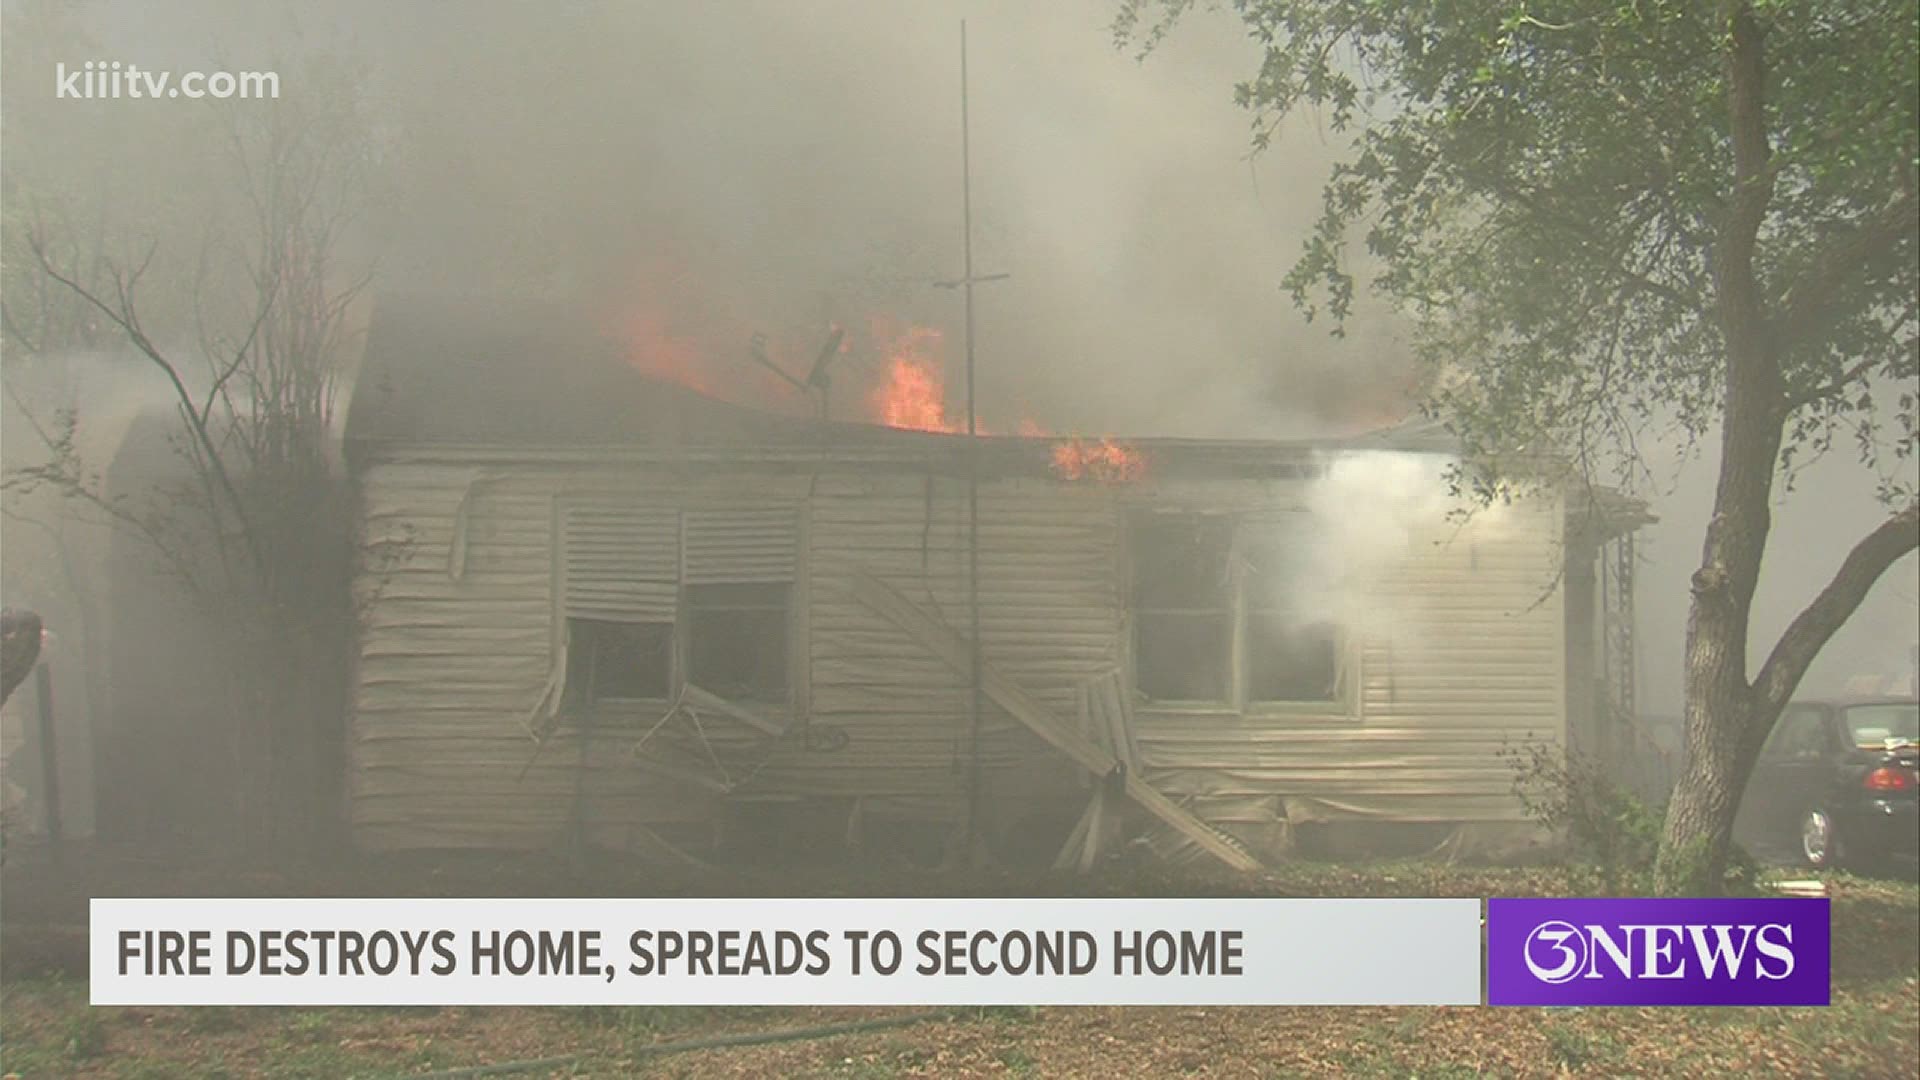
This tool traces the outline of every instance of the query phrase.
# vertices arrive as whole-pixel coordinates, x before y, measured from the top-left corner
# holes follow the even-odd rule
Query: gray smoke
[[[1197,10],[1143,63],[1111,42],[1114,0],[782,3],[404,4],[351,0],[322,9],[224,0],[162,5],[106,0],[80,6],[9,4],[5,46],[7,170],[165,235],[176,281],[191,264],[218,148],[182,131],[185,102],[53,102],[53,63],[112,58],[158,68],[278,68],[286,97],[314,89],[299,74],[318,56],[352,67],[377,152],[369,201],[342,256],[377,267],[376,287],[561,298],[588,318],[688,353],[726,390],[759,404],[793,404],[746,360],[753,333],[765,333],[774,358],[800,367],[837,322],[865,349],[874,318],[941,329],[950,382],[958,382],[960,294],[932,286],[961,274],[959,20],[969,21],[976,272],[1011,275],[980,288],[977,335],[983,413],[996,431],[1030,418],[1055,431],[1208,436],[1305,436],[1389,421],[1403,412],[1406,353],[1396,321],[1370,310],[1340,342],[1302,321],[1277,286],[1317,209],[1319,188],[1335,149],[1309,118],[1285,130],[1271,152],[1249,160],[1249,117],[1232,104],[1232,84],[1254,73],[1260,53],[1230,12]],[[1711,488],[1711,466],[1692,465],[1653,505],[1664,521],[1645,535],[1641,599],[1643,697],[1653,711],[1677,710],[1680,627]],[[1755,637],[1779,628],[1880,511],[1845,463],[1832,462],[1782,510]],[[1898,668],[1914,638],[1915,562],[1906,559],[1819,665],[1810,688],[1844,687],[1856,670]]]
[[[1005,2],[524,5],[339,4],[323,12],[208,0],[158,11],[128,1],[91,5],[75,20],[106,56],[151,67],[279,68],[285,96],[301,94],[300,59],[335,55],[353,62],[380,146],[379,199],[359,240],[386,286],[560,298],[617,327],[637,321],[667,329],[750,396],[777,403],[776,392],[744,367],[752,333],[766,333],[778,358],[801,365],[835,322],[861,330],[876,316],[943,329],[950,373],[960,363],[961,296],[930,283],[961,276],[959,20],[969,23],[976,272],[1012,275],[980,289],[977,332],[983,410],[1003,430],[1028,417],[1051,429],[1136,434],[1279,435],[1350,429],[1396,415],[1404,356],[1391,323],[1372,318],[1341,343],[1300,321],[1276,285],[1313,215],[1330,150],[1310,123],[1287,132],[1274,152],[1249,161],[1249,117],[1231,103],[1233,83],[1253,72],[1260,54],[1230,14],[1198,11],[1144,63],[1112,43],[1112,0],[1033,5]],[[114,112],[157,115],[189,104],[116,102]]]

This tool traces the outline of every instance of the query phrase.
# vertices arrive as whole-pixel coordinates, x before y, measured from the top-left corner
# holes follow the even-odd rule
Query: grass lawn
[[[729,1034],[813,1027],[920,1013],[922,1009],[483,1008],[89,1008],[84,978],[15,971],[0,1004],[0,1065],[7,1074],[32,1077],[389,1077],[530,1059],[561,1059],[519,1076],[830,1077],[991,1076],[1574,1076],[1755,1074],[1913,1077],[1920,1066],[1920,890],[1913,882],[1830,877],[1833,904],[1833,1006],[1823,1009],[1159,1008],[1048,1008],[952,1011],[916,1024],[773,1044],[654,1054],[653,1046]],[[1547,895],[1585,890],[1561,871],[1395,863],[1346,866],[1300,863],[1257,878],[1103,877],[1077,881],[1004,879],[962,887],[937,877],[851,882],[843,875],[817,894],[1175,895],[1414,896]],[[465,882],[443,882],[449,895],[480,893]]]

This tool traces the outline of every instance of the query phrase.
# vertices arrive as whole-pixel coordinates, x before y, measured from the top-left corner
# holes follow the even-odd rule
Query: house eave
[[[543,445],[360,439],[349,444],[349,458],[357,469],[371,462],[423,464],[624,465],[669,468],[752,468],[811,472],[823,467],[894,470],[963,475],[968,467],[968,444],[964,436],[917,432],[884,432],[880,437],[848,442],[769,441],[760,443]],[[1149,438],[1123,441],[1126,448],[1143,456],[1147,477],[1191,476],[1301,479],[1321,476],[1334,458],[1350,448],[1339,442],[1287,442]],[[1054,448],[1070,437],[981,437],[975,448],[980,475],[1052,477]]]

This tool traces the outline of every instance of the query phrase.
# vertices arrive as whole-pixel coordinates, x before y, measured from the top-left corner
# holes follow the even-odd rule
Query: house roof
[[[508,458],[534,453],[667,453],[687,457],[833,458],[854,461],[913,461],[919,468],[964,460],[968,440],[962,436],[845,422],[824,422],[736,405],[643,373],[630,364],[617,343],[595,333],[589,322],[537,304],[394,296],[376,303],[363,364],[349,405],[345,434],[350,455],[364,456],[386,446]],[[1351,439],[1231,440],[1147,438],[1125,440],[1149,453],[1155,474],[1178,470],[1279,475],[1303,468],[1320,452],[1339,449],[1447,450],[1444,435],[1425,425],[1405,425]],[[982,468],[994,472],[1046,472],[1059,437],[988,436],[976,441]]]
[[[793,419],[733,405],[669,382],[647,377],[628,364],[614,342],[594,332],[587,323],[538,304],[425,297],[393,297],[375,304],[364,358],[349,405],[345,436],[349,444],[379,442],[533,445],[611,445],[746,441],[789,433],[801,424]]]

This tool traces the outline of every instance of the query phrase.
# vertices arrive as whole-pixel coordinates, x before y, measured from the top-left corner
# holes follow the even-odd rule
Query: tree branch
[[[1813,263],[1784,294],[1778,306],[1777,334],[1783,352],[1809,337],[1829,313],[1836,296],[1857,271],[1884,254],[1897,243],[1920,232],[1920,206],[1912,191],[1906,191],[1863,218],[1858,226],[1842,240],[1823,250]]]
[[[1614,245],[1608,244],[1604,231],[1596,227],[1595,219],[1566,212],[1548,205],[1534,194],[1503,182],[1491,182],[1486,185],[1499,197],[1513,203],[1548,226],[1563,230],[1575,239],[1611,251]],[[1598,260],[1597,269],[1618,279],[1622,286],[1663,300],[1677,310],[1705,313],[1701,297],[1690,295],[1610,256]]]
[[[1753,266],[1756,243],[1773,191],[1774,172],[1768,167],[1771,154],[1765,119],[1765,69],[1763,55],[1763,32],[1749,5],[1741,1],[1722,4],[1722,19],[1729,41],[1725,60],[1728,112],[1733,154],[1733,183],[1728,211],[1721,224],[1716,260],[1723,303],[1730,303],[1737,318],[1757,323],[1760,310],[1759,292]],[[1736,364],[1752,358],[1735,348],[1729,360]]]
[[[1789,414],[1801,408],[1839,393],[1855,381],[1865,377],[1883,359],[1877,355],[1857,362],[1834,379],[1789,397],[1784,403],[1784,412]]]
[[[275,291],[270,285],[265,291],[246,337],[234,351],[232,360],[217,373],[201,407],[201,416],[210,416],[214,404],[224,396],[227,383],[239,370],[249,355],[276,300]]]
[[[110,304],[74,278],[62,273],[52,262],[43,238],[37,234],[29,238],[29,247],[44,274],[66,287],[113,322],[144,357],[161,370],[168,379],[183,417],[207,460],[203,465],[236,519],[255,570],[260,569],[262,557],[258,538],[251,525],[247,508],[229,474],[207,422],[207,416],[195,410],[195,399],[175,364],[150,340],[142,327],[133,296],[136,283],[152,263],[158,244],[151,245],[140,265],[129,273],[116,273],[114,281],[118,306]]]
[[[1752,685],[1758,702],[1765,706],[1756,714],[1770,718],[1786,704],[1818,652],[1859,606],[1877,580],[1892,564],[1920,546],[1920,502],[1913,503],[1881,524],[1854,547],[1830,583],[1792,622],[1775,645]]]

